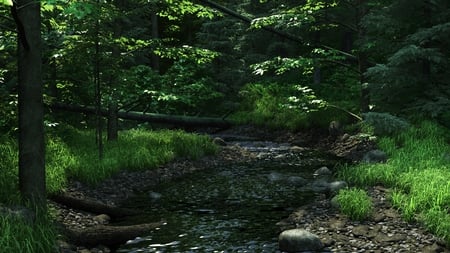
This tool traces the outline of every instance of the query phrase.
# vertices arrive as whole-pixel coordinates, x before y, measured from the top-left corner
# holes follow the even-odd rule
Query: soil
[[[367,189],[374,203],[374,215],[369,220],[362,222],[351,221],[330,204],[330,197],[323,194],[318,194],[315,202],[298,208],[288,218],[281,220],[278,224],[280,231],[292,228],[304,228],[319,236],[326,246],[324,252],[450,252],[441,240],[430,233],[419,224],[405,222],[395,208],[390,205],[389,196],[389,190],[381,186],[375,186]],[[94,188],[75,181],[69,183],[66,193],[75,197],[97,201],[106,204],[115,206],[142,189],[147,189],[164,181],[173,179],[198,170],[241,162],[251,162],[258,158],[254,154],[236,146],[223,146],[217,155],[210,157],[205,157],[197,161],[180,159],[154,170],[139,172],[123,172],[105,181]],[[290,143],[292,147],[319,149],[333,154],[350,162],[358,162],[366,151],[376,148],[373,142],[369,139],[343,135],[336,137],[330,137],[327,132],[318,131],[295,133],[283,131],[275,131],[256,128],[249,126],[242,126],[221,132],[220,136],[226,141],[235,138],[244,138]],[[81,229],[108,223],[110,219],[103,214],[96,214],[72,209],[66,206],[51,202],[57,215],[57,221],[67,227]],[[92,252],[112,252],[109,248],[102,246],[89,249],[81,245],[77,246],[69,244],[61,240],[59,244],[60,252],[72,253],[77,252],[87,253]]]

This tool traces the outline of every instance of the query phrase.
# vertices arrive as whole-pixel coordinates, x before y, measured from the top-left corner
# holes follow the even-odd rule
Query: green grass
[[[208,137],[194,134],[190,134],[180,131],[171,131],[167,130],[155,131],[133,130],[121,132],[119,140],[112,142],[105,142],[103,158],[99,160],[93,131],[81,131],[71,128],[66,128],[58,134],[65,137],[61,139],[67,146],[67,151],[65,146],[60,146],[62,158],[57,158],[57,161],[65,161],[66,172],[68,177],[92,184],[99,182],[123,169],[133,171],[140,170],[153,169],[176,158],[184,157],[192,159],[196,159],[202,156],[213,154],[217,151],[217,147],[211,143]],[[57,174],[61,173],[58,167],[53,168],[49,166],[49,173],[55,172]]]
[[[352,220],[359,220],[359,221],[367,219],[372,213],[373,207],[371,198],[367,194],[364,190],[360,189],[353,188],[351,189],[344,189],[340,190],[337,196],[337,200],[339,204],[340,210]]]
[[[23,220],[16,217],[6,216],[0,216],[0,252],[40,253],[47,253],[56,252],[56,236],[57,238],[56,229],[53,227],[51,219],[45,215],[40,215],[33,224],[29,224]]]
[[[450,162],[444,155],[450,153],[449,138],[449,131],[431,122],[422,122],[419,126],[413,127],[393,137],[384,137],[379,140],[379,147],[389,155],[388,163],[381,164],[360,164],[356,166],[343,166],[339,172],[339,177],[357,186],[364,186],[380,184],[393,188],[391,198],[392,202],[401,212],[406,220],[417,220],[423,222],[432,232],[441,237],[443,237],[450,246]]]
[[[177,158],[187,158],[194,159],[213,154],[217,151],[217,147],[210,141],[209,137],[186,133],[181,131],[170,131],[166,130],[156,131],[132,130],[120,132],[119,140],[114,142],[105,142],[103,159],[99,159],[95,141],[94,131],[78,130],[71,127],[60,126],[59,128],[48,131],[46,142],[46,176],[48,193],[55,193],[63,190],[69,179],[73,179],[92,184],[96,184],[122,170],[135,171],[153,169]],[[47,253],[55,251],[54,247],[56,231],[51,224],[51,220],[47,218],[39,218],[36,223],[31,226],[12,217],[5,217],[0,215],[0,252],[43,252]],[[3,136],[0,140],[0,202],[9,205],[21,204],[18,186],[18,148],[16,140]]]

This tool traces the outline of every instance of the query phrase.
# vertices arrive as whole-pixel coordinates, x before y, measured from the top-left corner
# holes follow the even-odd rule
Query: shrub
[[[371,199],[364,190],[353,188],[355,189],[345,189],[341,190],[337,196],[337,198],[341,211],[348,216],[353,220],[363,220],[369,217],[371,214],[373,207]]]

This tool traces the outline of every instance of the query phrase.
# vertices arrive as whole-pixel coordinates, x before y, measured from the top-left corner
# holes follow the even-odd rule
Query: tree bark
[[[113,141],[118,139],[118,128],[119,130],[118,122],[118,118],[117,111],[118,113],[117,104],[117,100],[113,100],[112,102],[111,100],[108,106],[107,133],[107,140],[109,141]]]
[[[78,198],[65,194],[56,194],[58,195],[53,195],[48,198],[56,202],[72,208],[98,214],[106,214],[113,218],[118,218],[128,216],[136,215],[142,213],[136,210],[123,208],[107,205],[94,201],[86,199],[82,199]]]
[[[159,32],[158,17],[156,11],[153,11],[151,14],[151,31],[152,39],[159,39]],[[160,60],[157,54],[152,53],[151,56],[151,63],[152,69],[158,73],[160,72]]]
[[[71,242],[77,245],[90,246],[104,245],[108,247],[114,248],[130,240],[142,235],[163,225],[163,222],[156,222],[154,223],[149,223],[127,226],[114,226],[100,225],[83,229],[72,229],[66,228],[66,235]]]
[[[12,14],[16,22],[18,30],[18,85],[19,129],[19,187],[23,198],[43,207],[45,206],[46,185],[45,180],[45,155],[44,134],[43,117],[44,113],[43,106],[41,47],[41,32],[40,1],[28,0],[18,0],[12,8]]]
[[[180,126],[192,127],[199,126],[205,126],[223,128],[228,128],[232,126],[232,123],[220,118],[204,117],[183,116],[177,115],[172,115],[149,113],[144,113],[140,112],[119,110],[117,113],[118,117],[123,119],[143,121],[155,123],[170,124],[174,124]],[[57,103],[50,105],[50,109],[69,111],[74,112],[91,114],[95,114],[96,111],[94,107],[74,105],[60,104]],[[108,116],[108,111],[103,109],[99,112],[104,116]]]

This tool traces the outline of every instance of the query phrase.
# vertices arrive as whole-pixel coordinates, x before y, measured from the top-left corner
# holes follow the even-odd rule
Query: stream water
[[[302,187],[313,179],[313,171],[319,167],[331,163],[328,159],[315,152],[310,151],[298,152],[292,152],[288,144],[279,144],[267,142],[238,143],[258,155],[259,160],[251,164],[236,164],[232,166],[206,169],[160,185],[128,201],[127,207],[138,208],[145,211],[145,215],[135,218],[136,220],[126,222],[151,222],[165,219],[165,224],[150,233],[137,238],[120,247],[117,251],[122,253],[145,252],[279,252],[277,240],[279,229],[275,224],[283,218],[287,217],[294,209],[307,203],[314,197],[314,193],[306,188]]]

